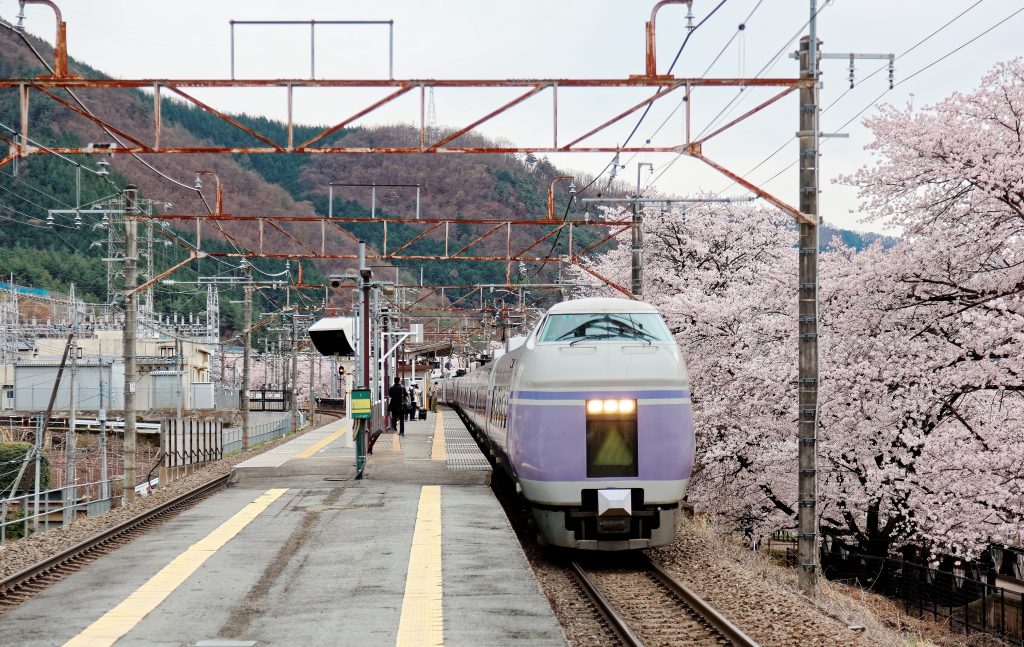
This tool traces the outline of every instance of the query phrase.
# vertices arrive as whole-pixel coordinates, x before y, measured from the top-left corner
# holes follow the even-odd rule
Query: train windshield
[[[595,313],[593,314],[556,314],[548,316],[539,338],[541,342],[577,341],[584,340],[636,340],[650,342],[672,341],[671,335],[658,313]]]

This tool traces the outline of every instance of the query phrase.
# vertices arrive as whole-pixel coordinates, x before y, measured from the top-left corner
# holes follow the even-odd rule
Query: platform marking
[[[323,449],[349,431],[347,427],[343,425],[338,430],[301,452],[294,456],[299,459],[312,457],[316,453]]]
[[[65,644],[65,647],[105,647],[113,644],[138,624],[144,617],[161,603],[208,559],[283,494],[287,492],[287,488],[275,488],[264,493],[181,554],[136,590],[126,599]]]
[[[445,440],[444,423],[444,416],[442,411],[438,411],[435,416],[435,427],[432,445],[431,456],[432,460],[442,461],[447,460]]]
[[[408,568],[405,591],[396,643],[397,647],[442,646],[443,641],[442,573],[441,562],[441,519],[440,486],[422,486],[421,491]]]

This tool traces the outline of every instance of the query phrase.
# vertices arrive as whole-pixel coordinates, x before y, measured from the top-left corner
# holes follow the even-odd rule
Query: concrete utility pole
[[[310,349],[309,366],[309,396],[308,405],[310,426],[312,423],[315,411],[314,394],[314,390],[316,387],[314,375],[319,375],[315,371],[317,363],[317,357],[312,348]]]
[[[291,313],[292,317],[290,352],[291,350],[291,374],[290,378],[291,388],[291,428],[292,434],[299,430],[298,384],[298,350],[297,346],[298,324],[298,312],[294,309]]]
[[[818,577],[817,463],[818,380],[818,282],[819,220],[818,209],[819,179],[819,119],[818,57],[820,45],[817,40],[815,26],[816,2],[811,0],[811,35],[800,40],[800,78],[807,83],[800,87],[799,150],[800,211],[813,220],[814,224],[801,223],[799,249],[799,453],[798,532],[799,586],[805,594],[816,596]]]
[[[640,211],[640,180],[641,168],[645,166],[653,170],[653,164],[642,162],[637,164],[637,184],[635,200],[633,201],[632,224],[632,276],[631,291],[637,299],[642,299],[643,293],[642,257],[643,253],[643,232],[642,215]]]
[[[136,448],[136,420],[135,395],[136,365],[137,297],[135,291],[137,280],[137,223],[132,217],[137,211],[137,186],[128,184],[123,194],[126,204],[125,307],[125,322],[123,336],[123,353],[125,361],[124,392],[123,491],[125,504],[133,503],[135,496],[136,468],[135,454]]]
[[[77,497],[75,482],[75,454],[77,441],[76,432],[76,416],[77,400],[76,396],[77,384],[77,342],[72,340],[69,377],[69,407],[68,426],[65,437],[65,465],[63,525],[67,526],[73,522],[75,513],[74,507]],[[74,297],[74,289],[72,284],[71,294],[72,320],[72,329],[77,332],[77,308]]]
[[[249,401],[251,373],[252,311],[252,294],[253,286],[247,282],[244,288],[244,296],[243,307],[244,311],[243,328],[243,367],[240,402],[242,425],[242,450],[249,449],[250,437],[250,420]],[[246,265],[247,281],[250,277],[248,265]]]

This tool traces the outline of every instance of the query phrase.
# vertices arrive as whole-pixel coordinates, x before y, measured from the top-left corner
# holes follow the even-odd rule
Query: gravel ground
[[[21,540],[7,542],[0,547],[0,578],[12,575],[118,524],[231,471],[232,467],[236,464],[295,438],[298,434],[285,436],[233,455],[221,461],[203,467],[184,478],[163,487],[159,487],[148,496],[139,498],[129,506],[111,510],[103,514],[80,519],[69,526],[45,531]]]
[[[763,646],[856,645],[888,646],[933,644],[916,632],[906,635],[890,628],[891,620],[876,614],[871,605],[859,600],[844,587],[822,582],[818,601],[813,602],[798,593],[795,572],[743,547],[698,521],[689,521],[680,530],[673,545],[647,551],[650,556]],[[617,643],[573,577],[563,566],[564,554],[547,550],[526,541],[526,553],[557,618],[560,622],[572,647],[606,646]],[[678,633],[682,634],[686,620],[681,620]]]
[[[707,527],[691,522],[682,529],[672,545],[648,551],[651,557],[760,644],[777,646],[905,644],[898,636],[886,636],[890,643],[875,636],[869,639],[862,632],[850,629],[847,623],[830,616],[790,588],[789,584],[779,577],[781,569],[760,556],[726,541]]]

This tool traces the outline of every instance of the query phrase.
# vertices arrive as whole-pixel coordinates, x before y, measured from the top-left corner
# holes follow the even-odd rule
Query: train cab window
[[[586,462],[588,478],[613,477],[634,477],[638,475],[638,456],[636,400],[589,400],[587,404],[586,427]]]
[[[655,313],[609,313],[577,314],[552,314],[545,320],[544,328],[539,337],[539,342],[570,342],[582,340],[637,340],[649,342],[671,341],[671,335],[660,316]]]

